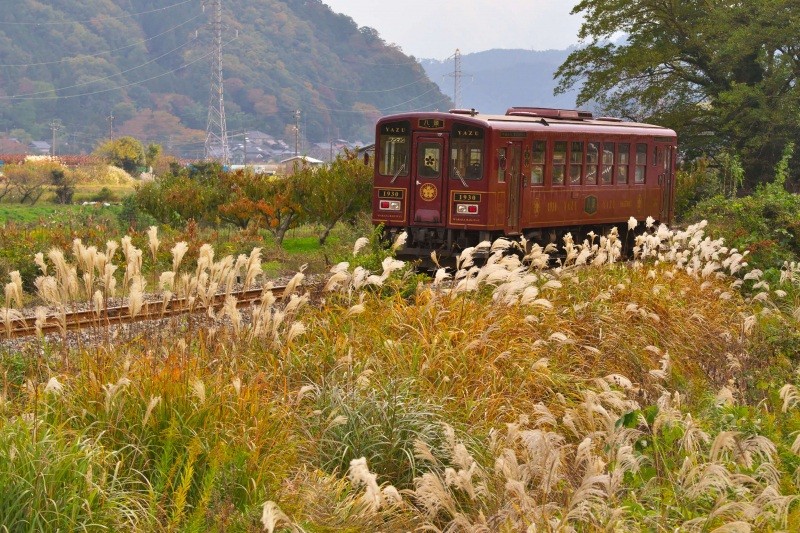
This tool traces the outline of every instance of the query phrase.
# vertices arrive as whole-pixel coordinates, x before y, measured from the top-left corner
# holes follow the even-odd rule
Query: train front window
[[[483,175],[483,140],[454,140],[451,144],[451,169],[450,176],[454,179],[481,179]]]
[[[417,161],[417,171],[419,176],[429,178],[439,178],[441,171],[441,147],[440,143],[422,142],[418,144]]]
[[[383,134],[380,136],[379,173],[383,175],[398,176],[407,176],[409,169],[408,161],[409,141],[409,137],[389,134]]]

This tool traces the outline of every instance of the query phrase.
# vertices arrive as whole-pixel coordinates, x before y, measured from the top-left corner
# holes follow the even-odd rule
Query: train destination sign
[[[454,124],[452,136],[458,139],[484,139],[484,130],[480,128],[473,127],[461,124]]]
[[[501,131],[500,133],[500,137],[505,138],[522,138],[526,137],[527,133],[522,131]]]
[[[410,125],[408,121],[403,121],[399,122],[384,123],[381,127],[381,135],[407,135],[410,129]]]
[[[424,129],[440,129],[444,127],[444,121],[440,119],[419,119],[418,123],[418,127]]]
[[[378,189],[378,197],[383,198],[400,199],[404,198],[404,189]]]

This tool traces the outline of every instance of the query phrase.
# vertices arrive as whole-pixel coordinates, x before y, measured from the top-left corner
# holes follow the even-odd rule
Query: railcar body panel
[[[625,224],[631,215],[641,221],[649,216],[666,223],[673,221],[674,173],[677,145],[676,133],[666,128],[605,118],[595,119],[588,112],[537,108],[511,108],[506,115],[483,115],[455,110],[449,113],[409,113],[386,117],[377,124],[373,206],[373,223],[382,223],[390,234],[405,230],[410,236],[406,252],[423,256],[434,250],[441,255],[457,253],[461,249],[495,237],[521,235],[534,239],[552,239],[565,231]]]

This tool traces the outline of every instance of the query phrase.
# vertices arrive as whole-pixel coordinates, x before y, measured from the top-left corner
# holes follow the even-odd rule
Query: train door
[[[508,142],[507,181],[507,209],[506,232],[510,234],[519,233],[520,227],[520,202],[522,181],[521,170],[522,142],[516,141]]]
[[[429,226],[443,226],[446,220],[447,206],[447,187],[448,181],[446,173],[445,156],[448,152],[446,134],[418,134],[414,134],[414,145],[415,149],[410,186],[411,210],[411,217],[412,223],[423,223]]]
[[[672,213],[674,170],[674,146],[658,146],[659,184],[661,190],[661,203],[660,220],[667,224],[671,223]]]

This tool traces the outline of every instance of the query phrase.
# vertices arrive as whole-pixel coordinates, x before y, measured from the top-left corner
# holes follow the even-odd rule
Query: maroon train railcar
[[[667,128],[606,117],[596,118],[584,111],[512,106],[504,115],[482,115],[472,110],[406,113],[383,117],[376,126],[372,221],[384,225],[385,237],[391,239],[404,230],[409,235],[401,255],[425,257],[435,250],[440,257],[455,255],[463,248],[503,236],[524,236],[531,241],[541,243],[558,242],[567,231],[578,239],[590,231],[603,235],[613,226],[626,226],[629,216],[643,222],[647,217],[669,224],[673,220],[674,174],[677,143],[676,132]]]

